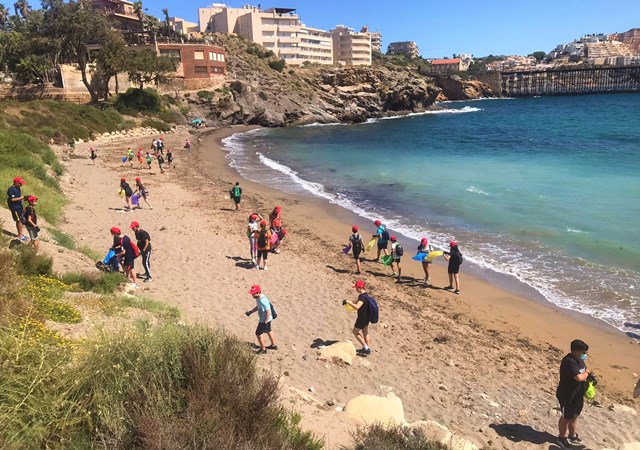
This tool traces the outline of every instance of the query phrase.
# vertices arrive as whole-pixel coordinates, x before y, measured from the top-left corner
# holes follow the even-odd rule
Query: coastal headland
[[[130,221],[136,220],[153,235],[155,281],[145,285],[141,293],[181,308],[187,320],[217,325],[251,343],[255,324],[243,314],[253,301],[247,293],[249,286],[258,283],[278,307],[279,316],[274,325],[281,348],[262,357],[258,363],[280,375],[283,398],[303,414],[302,425],[325,439],[329,449],[347,443],[358,422],[335,410],[360,394],[383,396],[392,391],[403,402],[406,421],[435,420],[481,447],[535,449],[548,448],[555,435],[558,416],[555,392],[559,362],[572,339],[581,338],[591,345],[589,366],[600,378],[598,404],[585,410],[580,425],[592,448],[619,448],[622,444],[640,440],[637,427],[638,405],[631,396],[640,368],[640,346],[618,331],[551,306],[526,299],[464,273],[464,293],[458,297],[441,289],[447,284],[445,265],[435,264],[431,289],[411,280],[421,278],[418,264],[405,263],[407,282],[397,286],[380,265],[365,260],[361,277],[381,307],[381,322],[372,328],[374,355],[356,359],[349,365],[319,358],[317,348],[350,339],[354,316],[340,305],[343,298],[354,298],[353,258],[340,254],[354,223],[365,232],[374,225],[341,208],[315,198],[286,194],[242,179],[227,164],[220,140],[233,133],[247,131],[247,126],[213,130],[197,137],[183,132],[165,135],[167,146],[175,149],[176,168],[162,175],[156,170],[137,170],[118,163],[124,147],[147,145],[140,140],[109,140],[79,144],[73,152],[64,154],[69,172],[62,181],[71,203],[67,208],[62,230],[77,237],[78,243],[100,249],[110,246],[109,228],[115,225],[127,230]],[[258,212],[265,217],[275,204],[282,206],[284,224],[289,233],[280,254],[269,256],[269,272],[251,269],[245,232],[248,214]],[[141,176],[150,192],[153,208],[123,212],[116,191],[119,178]],[[233,212],[227,190],[234,181],[240,181],[245,193],[240,213]],[[91,144],[98,149],[100,158],[95,168],[85,157]],[[187,136],[195,143],[190,153],[181,149]]]

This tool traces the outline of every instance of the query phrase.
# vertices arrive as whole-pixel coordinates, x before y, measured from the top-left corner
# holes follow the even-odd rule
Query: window
[[[194,60],[204,60],[204,51],[194,51]],[[205,68],[206,70],[206,67]]]
[[[208,73],[208,69],[207,66],[195,66],[195,73]]]
[[[222,62],[226,61],[225,60],[225,55],[223,54],[221,54],[219,55],[220,59],[218,59]]]
[[[209,60],[211,61],[215,60],[214,57],[214,52],[210,51],[209,54]]]
[[[169,57],[177,59],[179,61],[181,61],[181,51],[178,49],[161,49],[159,50],[160,56],[162,56]]]

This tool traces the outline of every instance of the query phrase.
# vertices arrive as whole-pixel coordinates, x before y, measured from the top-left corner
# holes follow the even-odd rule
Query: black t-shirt
[[[173,155],[171,151],[169,149],[166,154],[167,155],[167,159],[170,163],[173,159]]]
[[[574,400],[578,396],[582,396],[583,392],[583,383],[575,380],[575,376],[585,372],[586,368],[584,361],[579,358],[576,358],[573,354],[569,353],[562,359],[560,367],[560,379],[557,391],[557,397],[567,402]]]
[[[133,191],[129,184],[127,182],[123,181],[121,181],[120,185],[126,196],[130,196],[129,197],[133,195]]]
[[[161,156],[163,155],[157,155],[157,159],[159,164],[163,164],[165,162],[163,157]]]
[[[358,301],[362,301],[364,303],[363,304],[357,311],[358,320],[368,320],[369,318],[369,306],[368,295],[365,293],[363,293],[358,296]]]
[[[34,225],[37,225],[37,217],[35,209],[31,206],[29,206],[25,209],[24,218],[25,216],[26,225],[30,227],[31,227],[31,225],[28,221],[30,217]]]
[[[146,240],[149,240],[149,245],[146,250],[147,251],[151,250],[151,246],[150,237],[149,233],[141,229],[140,229],[134,233],[137,241],[137,245],[141,252],[142,252],[145,247],[145,244]]]
[[[117,236],[113,236],[113,245],[112,247],[116,253],[120,253],[122,251],[121,244],[122,237],[115,235]]]
[[[121,246],[123,250],[124,248],[125,253],[124,258],[126,261],[130,261],[134,260],[136,256],[134,251],[131,245],[131,241],[129,237],[125,235],[122,239],[122,243]]]

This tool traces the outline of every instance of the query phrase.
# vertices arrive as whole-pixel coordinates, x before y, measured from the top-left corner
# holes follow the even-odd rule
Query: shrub
[[[391,449],[398,450],[446,450],[450,447],[435,441],[428,441],[423,432],[418,428],[414,429],[400,425],[387,427],[378,424],[377,424],[358,429],[353,435],[354,441],[353,446],[344,448],[347,450],[387,450]]]
[[[214,94],[210,91],[206,91],[202,90],[203,91],[198,91],[197,94],[198,98],[202,99],[203,100],[209,101],[213,98]]]
[[[234,80],[230,85],[230,89],[238,93],[242,93],[244,89],[244,86],[242,82],[238,80]]]
[[[161,120],[150,119],[146,119],[142,121],[141,126],[144,127],[150,127],[162,132],[166,132],[170,131],[172,127],[168,124],[165,122]]]
[[[286,61],[284,59],[280,59],[278,60],[272,60],[268,63],[270,68],[279,72],[283,71],[286,65]]]
[[[167,123],[186,124],[186,120],[181,113],[174,109],[169,109],[162,112],[158,115],[159,119]]]
[[[165,325],[155,328],[139,327],[142,331],[106,336],[88,346],[89,351],[81,361],[71,367],[67,378],[74,380],[63,401],[77,405],[79,420],[78,429],[92,438],[94,443],[107,442],[111,448],[247,448],[265,449],[278,448],[320,450],[324,443],[298,428],[297,419],[277,404],[277,379],[272,375],[258,373],[255,364],[255,358],[243,342],[202,326]]]
[[[163,107],[163,102],[161,96],[153,89],[149,88],[145,89],[129,88],[126,92],[118,95],[115,104],[116,109],[122,113],[133,115],[141,112],[144,113],[159,113]]]
[[[104,273],[100,276],[95,284],[92,288],[93,292],[101,294],[109,294],[115,292],[118,287],[126,281],[125,276],[118,272],[112,273]]]
[[[181,114],[185,115],[189,114],[190,110],[190,107],[186,106],[181,106],[179,110]]]
[[[17,256],[15,260],[17,273],[23,275],[51,275],[53,262],[52,257],[41,255],[37,255],[33,249],[24,245],[17,246]]]
[[[60,300],[65,290],[69,290],[70,286],[59,280],[51,277],[43,276],[30,276],[22,278],[22,284],[20,292],[29,298],[33,303],[37,311],[45,318],[49,320],[61,323],[76,323],[81,321],[79,312],[74,308],[68,304]]]
[[[48,231],[56,243],[57,243],[63,247],[72,250],[76,248],[75,242],[71,236],[59,230],[51,227]]]
[[[263,91],[261,91],[258,93],[258,97],[261,99],[266,101],[268,99],[268,95]]]

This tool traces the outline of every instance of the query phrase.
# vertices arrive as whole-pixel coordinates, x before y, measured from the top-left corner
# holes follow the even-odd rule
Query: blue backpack
[[[379,308],[377,303],[369,294],[365,294],[366,297],[368,301],[369,311],[369,322],[373,324],[374,324],[378,323],[379,319]]]

